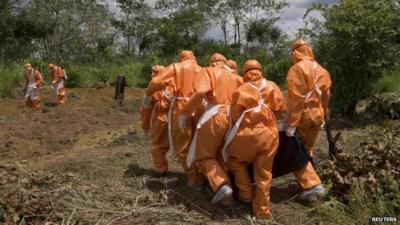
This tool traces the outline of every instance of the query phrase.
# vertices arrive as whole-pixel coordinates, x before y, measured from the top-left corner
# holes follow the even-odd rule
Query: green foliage
[[[22,69],[15,64],[7,65],[7,66],[0,64],[0,97],[3,97],[14,96],[14,90],[19,84],[19,82],[22,78]]]
[[[324,18],[323,29],[316,28],[317,33],[308,36],[314,37],[313,43],[316,44],[317,55],[321,62],[326,65],[332,76],[333,80],[333,111],[350,115],[354,113],[355,106],[358,101],[372,94],[374,89],[373,86],[382,76],[385,70],[389,70],[399,63],[400,43],[400,26],[397,25],[400,20],[399,7],[398,1],[392,0],[385,1],[385,0],[372,1],[366,0],[341,0],[339,3],[328,8],[318,7]]]
[[[400,92],[400,69],[399,67],[389,72],[385,72],[382,78],[378,80],[378,82],[374,85],[374,89],[376,93],[393,92]]]
[[[66,82],[66,87],[88,87],[99,84],[102,86],[110,86],[115,84],[118,75],[125,75],[128,87],[143,87],[147,82],[150,76],[150,72],[146,73],[148,77],[142,75],[143,69],[145,64],[137,59],[135,58],[128,58],[117,63],[112,62],[97,64],[80,64],[71,62],[60,65],[66,70],[68,78]],[[42,72],[45,85],[49,85],[50,81],[49,72],[48,73],[47,63],[41,60],[27,60],[5,65],[0,63],[0,97],[11,97],[15,96],[16,88],[24,83],[23,70],[23,65],[29,61],[35,69],[39,69]]]
[[[400,203],[400,166],[398,158],[400,157],[400,124],[396,123],[388,123],[383,131],[379,129],[372,131],[370,136],[374,137],[371,142],[361,144],[359,151],[333,162],[322,169],[321,177],[330,188],[330,195],[331,199],[318,207],[313,214],[316,221],[324,221],[324,224],[368,224],[372,216],[382,215],[389,216],[399,215]]]
[[[67,87],[86,87],[91,86],[94,84],[100,84],[108,86],[116,84],[115,83],[118,75],[123,75],[126,77],[127,85],[130,87],[140,86],[138,85],[142,82],[141,79],[142,79],[140,75],[142,70],[143,64],[136,59],[130,58],[117,63],[110,62],[112,63],[92,64],[83,64],[69,63],[65,65],[65,69],[67,73],[68,77],[66,84]]]
[[[310,219],[311,224],[338,225],[336,224],[345,225],[352,225],[356,224],[365,225],[369,225],[371,217],[380,216],[393,216],[399,213],[393,205],[393,199],[389,199],[382,196],[375,198],[371,198],[371,193],[369,193],[368,188],[365,184],[357,180],[354,184],[350,192],[347,196],[348,200],[345,202],[341,201],[336,198],[331,198],[316,207],[311,214],[312,218]],[[378,224],[385,224],[383,223],[375,223]]]
[[[275,25],[276,19],[261,19],[255,21],[251,23],[250,24],[246,34],[247,38],[246,38],[249,43],[253,43],[254,42],[260,45],[264,45],[268,46],[278,42],[281,37],[282,35],[283,37],[283,31],[281,30]]]
[[[288,58],[284,58],[274,63],[268,64],[266,67],[265,73],[267,78],[268,79],[273,81],[279,85],[285,85],[287,72],[289,69],[293,64],[292,60]]]

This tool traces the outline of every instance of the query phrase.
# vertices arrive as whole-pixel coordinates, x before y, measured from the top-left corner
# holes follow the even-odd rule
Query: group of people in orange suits
[[[267,219],[270,215],[269,202],[273,160],[279,146],[279,135],[277,121],[287,111],[283,128],[288,136],[298,135],[303,141],[309,155],[313,156],[313,147],[325,115],[328,111],[331,82],[329,73],[316,62],[310,45],[302,40],[296,40],[290,52],[295,64],[288,71],[287,79],[288,99],[287,105],[281,90],[274,82],[265,79],[260,63],[256,60],[247,60],[242,67],[242,76],[238,75],[236,63],[232,60],[227,60],[222,54],[216,53],[210,57],[208,67],[204,68],[198,65],[193,52],[185,50],[180,53],[178,62],[165,67],[157,65],[152,67],[152,78],[145,92],[140,109],[143,130],[150,133],[153,146],[152,153],[155,171],[161,176],[166,174],[168,167],[167,152],[172,151],[176,154],[188,179],[188,186],[194,190],[201,191],[207,182],[214,193],[212,204],[229,205],[233,203],[233,186],[238,187],[238,200],[252,204],[254,216],[260,219]],[[304,167],[294,173],[301,191],[300,199],[313,201],[324,195],[324,186],[310,161]],[[253,166],[254,174],[249,174],[247,166]],[[229,173],[234,176],[231,181]]]
[[[41,100],[40,99],[40,90],[43,84],[43,77],[41,71],[38,69],[34,69],[30,63],[24,64],[25,72],[24,70],[25,80],[25,96],[26,106],[34,108],[39,108]],[[66,77],[64,69],[59,66],[56,66],[52,64],[49,64],[48,67],[50,75],[52,89],[55,91],[58,99],[58,104],[65,104],[65,88],[64,81]]]

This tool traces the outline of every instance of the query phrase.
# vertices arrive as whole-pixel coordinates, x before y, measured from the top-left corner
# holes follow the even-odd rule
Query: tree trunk
[[[240,31],[240,22],[238,19],[236,24],[237,24],[238,41],[239,46],[241,44]]]
[[[221,24],[221,28],[223,32],[224,38],[224,44],[226,47],[227,43],[227,30],[226,21],[222,21]]]
[[[236,20],[235,18],[234,29],[234,44],[237,44],[237,31]]]
[[[114,99],[121,105],[122,105],[124,98],[124,90],[126,82],[124,76],[121,75],[117,77],[116,85],[115,90],[115,95]]]
[[[129,34],[127,37],[127,44],[128,52],[131,53],[131,38]]]

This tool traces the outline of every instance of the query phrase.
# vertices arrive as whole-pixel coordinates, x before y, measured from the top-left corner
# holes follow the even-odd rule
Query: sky
[[[327,4],[329,5],[338,2],[338,0],[287,0],[289,6],[282,10],[279,16],[281,18],[278,22],[278,26],[291,37],[294,37],[298,29],[304,26],[303,20],[303,16],[307,9],[311,7],[314,4]],[[208,38],[216,40],[223,40],[223,36],[222,32],[218,26],[210,28],[207,32],[205,36]],[[106,0],[110,6],[112,11],[118,11],[117,7],[114,0]],[[155,1],[153,0],[146,0],[152,3]]]
[[[303,27],[304,25],[303,20],[303,16],[308,8],[312,7],[313,4],[329,4],[327,5],[333,4],[337,2],[337,0],[288,0],[289,6],[282,11],[280,16],[281,18],[278,24],[280,28],[290,35],[294,35],[296,33],[297,29]]]
[[[330,5],[339,1],[337,0],[287,0],[289,6],[285,8],[281,11],[279,15],[280,19],[277,23],[279,27],[291,37],[294,37],[298,29],[304,26],[303,20],[303,16],[308,8],[312,7],[313,4],[326,4]],[[223,40],[222,32],[218,26],[209,29],[207,33],[205,37],[217,40]],[[320,15],[312,15],[318,18]]]

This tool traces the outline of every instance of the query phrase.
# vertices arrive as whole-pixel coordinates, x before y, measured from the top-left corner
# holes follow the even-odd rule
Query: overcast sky
[[[303,20],[303,16],[308,8],[309,8],[314,4],[328,4],[328,5],[336,3],[339,0],[287,0],[289,4],[289,7],[285,8],[282,12],[280,16],[281,18],[279,22],[279,26],[290,35],[292,35],[296,33],[297,29],[303,27],[304,25]]]
[[[297,31],[297,29],[303,27],[304,25],[302,18],[307,9],[311,7],[314,4],[334,4],[339,0],[287,0],[289,7],[287,7],[282,11],[280,15],[281,19],[278,22],[279,27],[289,35],[293,37]],[[222,40],[223,36],[222,32],[217,25],[209,29],[206,35],[207,38],[218,40]],[[106,0],[109,4],[112,11],[118,11],[114,0]],[[153,0],[146,0],[152,3],[155,1]]]

